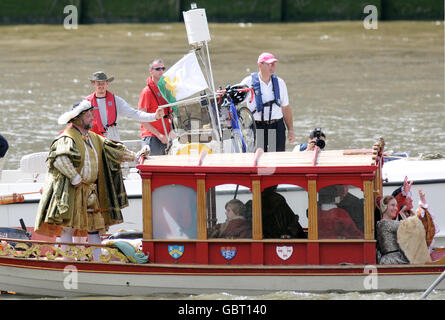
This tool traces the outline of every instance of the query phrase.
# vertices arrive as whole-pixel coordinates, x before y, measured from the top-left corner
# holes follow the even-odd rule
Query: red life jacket
[[[159,105],[169,104],[162,95],[157,86],[154,82],[151,76],[147,80],[147,86],[143,90],[140,95],[138,105],[138,109],[149,113],[153,113],[157,111]],[[160,133],[164,134],[164,127],[161,121],[164,121],[167,132],[167,135],[170,131],[170,121],[168,117],[165,117],[173,110],[170,108],[164,108],[164,118],[156,120],[150,123],[153,127],[157,129]],[[154,133],[147,129],[141,124],[141,138],[151,136],[155,137]]]
[[[85,98],[85,99],[89,100],[94,110],[94,119],[93,128],[89,130],[101,135],[103,135],[107,131],[108,127],[112,127],[116,125],[117,114],[115,98],[113,93],[107,91],[105,99],[106,100],[107,118],[107,123],[105,127],[103,124],[100,115],[98,104],[96,98],[96,94],[95,92]]]

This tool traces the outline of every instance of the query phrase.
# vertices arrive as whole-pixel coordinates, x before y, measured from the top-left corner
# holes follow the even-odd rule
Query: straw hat
[[[114,76],[111,76],[109,79],[107,76],[104,72],[100,71],[98,71],[92,74],[94,75],[88,79],[91,81],[107,81],[112,82],[114,80]]]

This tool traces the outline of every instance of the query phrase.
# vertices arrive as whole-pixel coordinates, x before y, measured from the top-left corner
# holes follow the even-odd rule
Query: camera
[[[311,139],[316,138],[315,142],[313,143],[321,149],[325,149],[324,148],[326,144],[325,141],[321,139],[321,137],[325,137],[324,133],[321,130],[321,128],[315,128],[311,135]]]

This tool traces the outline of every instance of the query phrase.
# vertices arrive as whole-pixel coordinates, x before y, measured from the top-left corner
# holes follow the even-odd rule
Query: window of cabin
[[[318,195],[318,234],[320,239],[362,239],[364,236],[364,199],[362,190],[354,186],[337,184],[325,187],[319,190]]]
[[[155,189],[152,194],[152,208],[153,236],[154,239],[190,239],[197,238],[197,195],[195,190],[189,186],[176,185],[166,185]]]
[[[231,184],[223,184],[210,189],[207,193],[207,224],[208,238],[227,238],[231,239],[246,238],[252,238],[252,194],[250,189],[241,185]]]
[[[307,190],[295,185],[281,184],[264,189],[262,193],[262,218],[263,238],[307,238],[306,232],[308,224],[307,216],[308,200]]]

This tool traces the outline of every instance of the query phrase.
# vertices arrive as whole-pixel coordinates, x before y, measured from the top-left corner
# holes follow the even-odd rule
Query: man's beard
[[[89,130],[93,128],[93,123],[87,123],[78,117],[72,121],[73,123],[79,127],[84,129],[85,130]]]
[[[89,124],[85,123],[83,126],[83,127],[85,130],[89,130],[93,128],[93,124],[91,123],[87,123]]]

